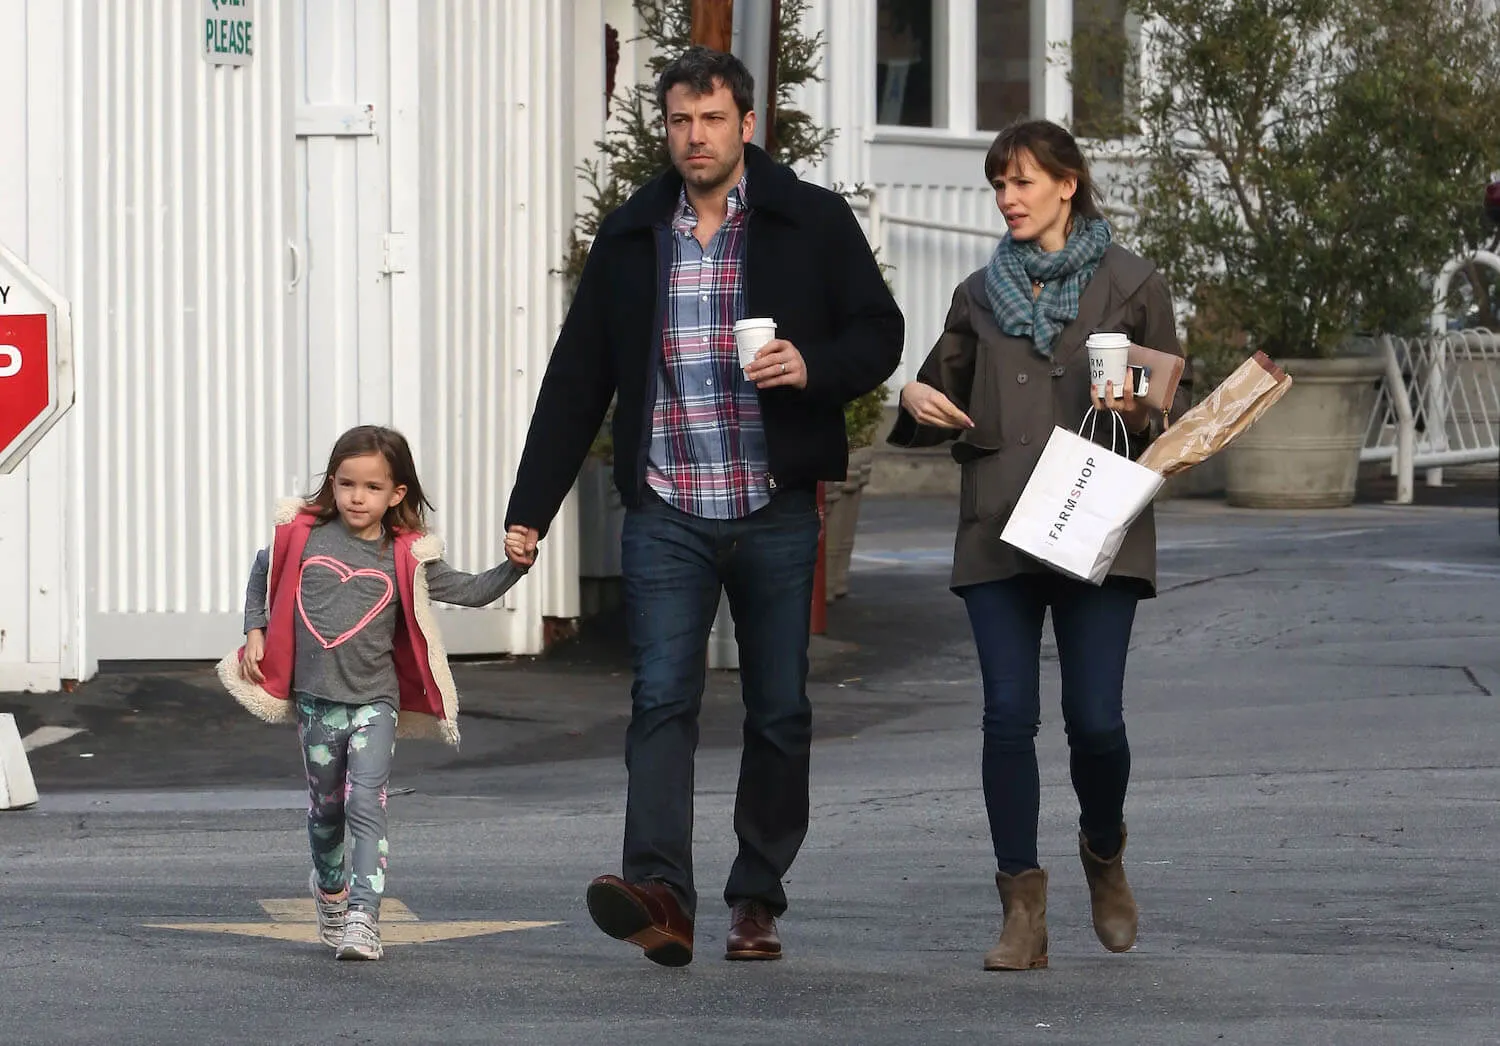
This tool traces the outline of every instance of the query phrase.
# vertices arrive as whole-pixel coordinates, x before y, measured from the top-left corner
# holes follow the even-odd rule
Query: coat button
[[[1016,379],[1018,384],[1026,384],[1029,379],[1029,375],[1024,372],[1017,374]]]
[[[1029,432],[1021,435],[1019,441],[1022,446],[1028,446],[1030,443],[1030,439]]]
[[[1051,374],[1053,378],[1062,378],[1066,373],[1066,367],[1058,366],[1052,369]]]

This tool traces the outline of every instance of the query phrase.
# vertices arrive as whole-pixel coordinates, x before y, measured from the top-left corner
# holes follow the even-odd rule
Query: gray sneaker
[[[378,922],[371,913],[356,909],[348,912],[345,920],[343,934],[337,948],[336,957],[341,960],[377,960],[383,957],[383,953]]]
[[[314,900],[317,913],[319,937],[322,942],[330,947],[337,948],[342,940],[348,904],[347,899],[347,890],[343,891],[338,900],[332,900],[319,888],[316,870],[310,872],[309,887]]]

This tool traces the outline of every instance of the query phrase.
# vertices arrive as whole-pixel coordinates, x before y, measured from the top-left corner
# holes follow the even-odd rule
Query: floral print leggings
[[[349,908],[364,910],[378,917],[389,855],[386,806],[388,781],[395,744],[397,712],[384,702],[353,706],[298,694],[297,699],[298,727],[309,789],[308,834],[318,885],[326,893],[339,893],[349,886]],[[351,871],[346,881],[346,826],[350,845],[347,863]]]

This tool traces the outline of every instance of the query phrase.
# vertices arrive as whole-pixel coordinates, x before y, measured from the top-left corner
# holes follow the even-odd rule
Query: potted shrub
[[[1471,193],[1493,165],[1500,115],[1491,95],[1500,79],[1500,15],[1481,0],[1134,0],[1143,22],[1149,86],[1140,106],[1145,164],[1138,189],[1135,234],[1197,318],[1189,351],[1207,362],[1207,387],[1250,352],[1262,349],[1283,365],[1297,383],[1271,414],[1226,453],[1228,497],[1232,504],[1292,507],[1338,506],[1353,501],[1360,449],[1384,372],[1368,332],[1420,333],[1431,308],[1431,276],[1464,245],[1465,227],[1476,223]]]

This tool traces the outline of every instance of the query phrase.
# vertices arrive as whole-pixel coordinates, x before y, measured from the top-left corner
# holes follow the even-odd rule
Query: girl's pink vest
[[[433,537],[402,531],[395,534],[394,551],[398,595],[402,613],[395,635],[393,658],[398,678],[401,735],[406,736],[439,736],[456,745],[458,737],[456,724],[457,702],[446,658],[427,599],[424,563],[439,557],[429,550],[440,545]],[[265,681],[258,685],[239,678],[238,667],[244,646],[220,663],[219,674],[227,689],[251,711],[267,721],[288,721],[295,718],[290,698],[294,688],[296,593],[305,544],[317,518],[309,511],[298,511],[290,520],[275,527],[268,574],[268,619],[264,656],[260,666]]]

